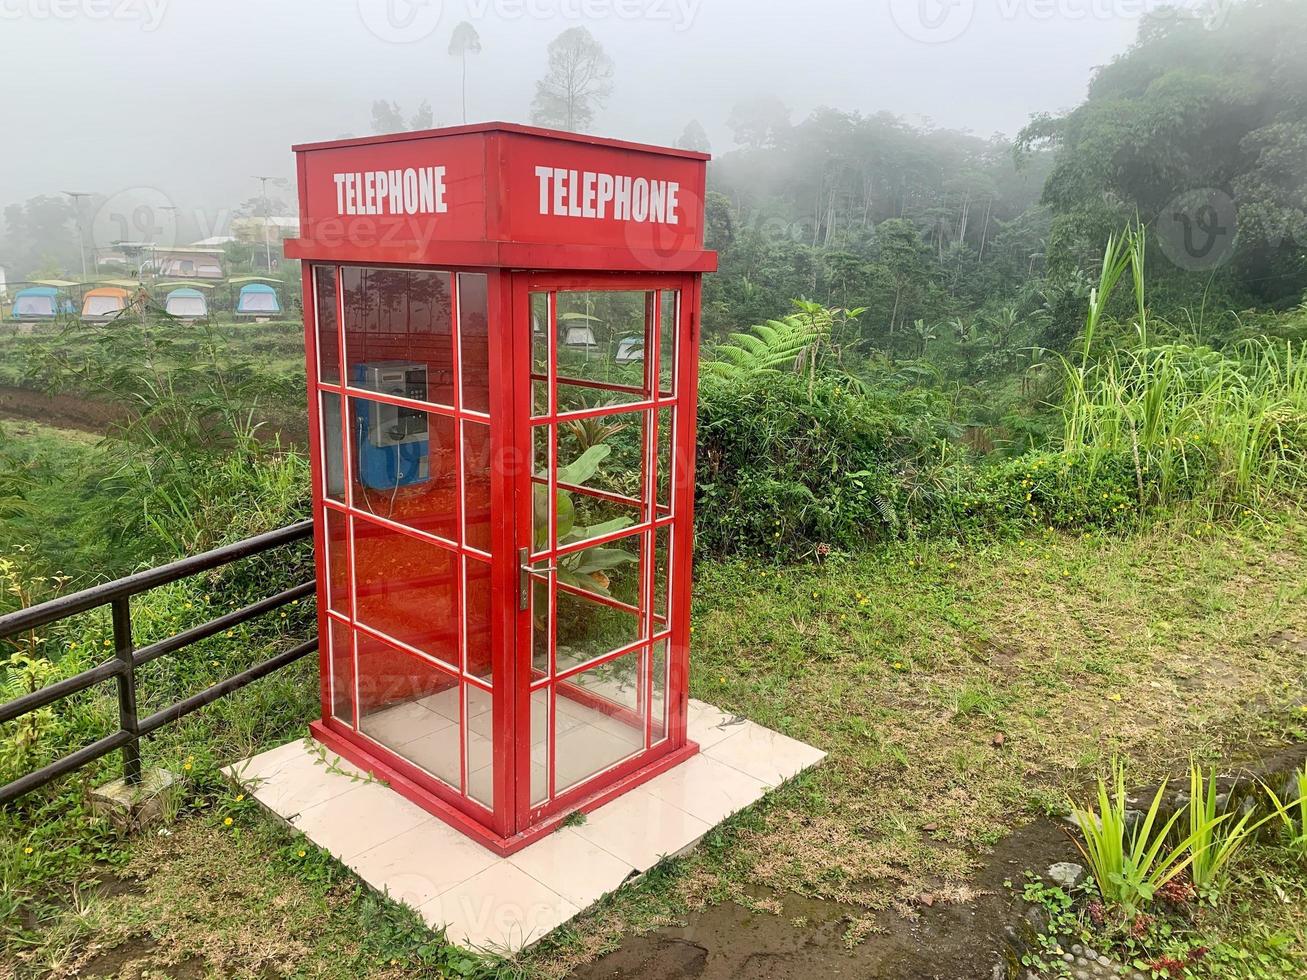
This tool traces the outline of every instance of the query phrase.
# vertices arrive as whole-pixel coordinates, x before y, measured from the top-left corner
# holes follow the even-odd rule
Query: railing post
[[[118,675],[118,690],[120,726],[131,738],[123,747],[123,774],[127,784],[138,784],[142,779],[135,677],[134,652],[131,618],[130,597],[125,596],[112,600],[112,619],[115,655],[120,663],[121,669]]]

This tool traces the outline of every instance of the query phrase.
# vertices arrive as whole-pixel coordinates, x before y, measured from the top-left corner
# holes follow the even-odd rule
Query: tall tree
[[[397,103],[386,100],[375,100],[372,104],[371,114],[372,118],[371,124],[374,133],[381,134],[401,131],[405,128],[402,114]]]
[[[683,149],[706,153],[711,149],[708,137],[704,128],[698,119],[691,119],[686,125],[676,142],[676,146]]]
[[[466,72],[467,54],[481,54],[481,40],[478,33],[470,22],[462,21],[455,26],[452,33],[448,51],[451,56],[458,57],[461,63],[461,86],[462,122],[467,124],[467,98]]]
[[[591,123],[596,112],[604,107],[612,91],[613,63],[601,45],[586,28],[578,26],[563,31],[548,45],[548,66],[545,76],[538,82],[532,106],[531,118],[536,124],[578,131]]]

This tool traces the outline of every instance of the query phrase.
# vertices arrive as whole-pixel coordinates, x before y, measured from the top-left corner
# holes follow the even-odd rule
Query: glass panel
[[[644,491],[644,429],[649,412],[635,412],[602,418],[560,423],[558,427],[558,480],[560,485],[558,507],[557,534],[560,545],[620,529],[645,520]],[[585,490],[597,491],[622,497],[635,502],[624,502],[587,494]],[[585,489],[563,490],[561,485],[569,483]]]
[[[458,680],[421,659],[361,632],[358,638],[360,730],[371,738],[455,788],[460,786],[459,726],[457,694]]]
[[[472,273],[459,273],[458,278],[461,390],[461,408],[468,410],[489,413],[488,277],[484,274]]]
[[[341,503],[345,502],[344,490],[343,445],[341,422],[341,399],[339,395],[329,392],[322,392],[320,396],[320,407],[324,492],[326,496]]]
[[[558,735],[555,743],[556,791],[560,792],[643,749],[645,732],[640,671],[645,652],[638,650],[605,663],[557,684],[556,707],[559,718],[567,716],[577,725]]]
[[[654,533],[654,547],[655,551],[654,562],[653,616],[655,621],[654,632],[660,632],[667,627],[667,605],[669,593],[672,529],[670,525],[657,529]]]
[[[319,380],[328,383],[340,384],[340,365],[339,322],[335,281],[335,268],[331,266],[315,266],[314,271],[314,299],[317,325],[318,371]]]
[[[457,511],[457,473],[455,465],[455,422],[450,417],[361,398],[350,398],[351,428],[356,465],[353,474],[353,509],[386,518],[451,541],[458,540]]]
[[[549,346],[550,328],[549,293],[531,293],[530,298],[532,333],[532,383],[533,415],[540,416],[547,415],[550,410],[548,377],[549,373]]]
[[[537,805],[546,801],[548,797],[548,762],[550,689],[546,686],[532,693],[530,698],[531,726],[531,805]]]
[[[651,704],[652,726],[652,734],[651,745],[656,744],[666,739],[668,735],[667,699],[669,660],[668,655],[669,641],[665,639],[653,643]]]
[[[356,584],[356,621],[448,664],[457,670],[459,664],[457,590],[458,561],[455,553],[439,545],[357,517],[353,519]]]
[[[660,350],[659,358],[660,392],[664,395],[673,395],[675,391],[675,375],[679,317],[678,312],[679,290],[662,290],[660,300],[661,310],[659,330]]]
[[[532,631],[532,669],[543,675],[550,675],[550,591],[548,578],[531,576]]]
[[[347,537],[349,518],[337,511],[324,508],[324,535],[326,546],[326,571],[328,608],[348,617],[351,613],[349,599],[349,567]]]
[[[573,388],[566,393],[559,391],[560,412],[564,401],[579,398],[591,407],[640,400],[649,396],[645,375],[645,355],[653,293],[641,291],[582,291],[556,293],[556,337],[558,345],[558,378],[560,382],[572,379],[629,389],[625,392]]]
[[[493,735],[491,694],[471,684],[466,684],[467,710],[468,725],[466,734],[467,771],[468,775],[467,795],[488,807],[493,807]]]
[[[491,564],[466,555],[463,559],[465,566],[465,579],[464,598],[466,614],[464,635],[465,651],[465,668],[468,673],[489,681],[493,674],[491,643]]]
[[[352,697],[354,680],[353,630],[335,619],[329,619],[331,684],[330,696],[332,715],[352,728],[354,724]]]
[[[549,441],[551,425],[539,425],[532,428],[532,468],[533,477],[532,492],[533,496],[532,517],[532,542],[533,554],[550,549],[550,528],[549,521],[556,511],[548,507]],[[567,505],[563,504],[564,511],[567,512]]]
[[[450,273],[440,271],[380,269],[343,267],[340,273],[343,291],[349,383],[353,386],[451,406],[453,398],[452,315],[450,297]]]
[[[657,433],[656,474],[657,488],[656,498],[659,515],[671,514],[671,493],[674,485],[673,474],[674,461],[672,452],[674,429],[674,411],[670,409],[662,409],[657,412]]]
[[[634,610],[640,607],[641,581],[641,533],[605,544],[590,547],[557,559],[556,632],[556,670],[563,671],[589,661],[637,640],[642,636],[643,620]],[[613,602],[625,603],[630,609],[615,606]]]
[[[487,553],[491,551],[491,513],[491,459],[492,451],[489,425],[472,421],[463,421],[463,425],[464,544]]]

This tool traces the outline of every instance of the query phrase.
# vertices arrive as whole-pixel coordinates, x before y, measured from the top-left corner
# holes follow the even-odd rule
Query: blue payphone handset
[[[361,399],[357,401],[355,443],[358,448],[358,470],[360,482],[370,489],[391,490],[426,481],[429,477],[429,426],[427,413],[420,410]],[[354,365],[354,386],[386,394],[418,400],[427,399],[427,366],[421,363],[398,361],[379,361]]]

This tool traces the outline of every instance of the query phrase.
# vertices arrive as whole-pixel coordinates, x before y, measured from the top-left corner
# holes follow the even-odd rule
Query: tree
[[[68,198],[39,195],[20,204],[10,205],[4,209],[5,229],[5,259],[10,268],[12,282],[30,275],[36,270],[67,269],[80,271],[79,234],[76,224],[76,210]]]
[[[433,110],[429,100],[423,99],[415,112],[407,123],[398,103],[385,100],[375,100],[372,105],[372,132],[380,134],[433,128]]]
[[[467,54],[481,54],[482,47],[479,35],[471,23],[463,21],[454,26],[448,50],[451,56],[460,58],[461,66],[461,86],[462,122],[467,124],[467,109],[466,64]]]
[[[404,131],[404,122],[398,104],[392,101],[382,100],[377,100],[372,103],[372,132],[379,134]]]
[[[423,99],[410,121],[410,128],[414,130],[421,130],[433,128],[434,123],[432,106],[429,100]]]
[[[710,144],[706,132],[700,122],[696,119],[691,119],[686,125],[675,145],[682,149],[707,153],[710,149]]]
[[[760,95],[739,102],[732,109],[726,124],[732,131],[736,143],[754,149],[777,146],[790,128],[789,110],[775,95]]]
[[[538,82],[531,112],[532,121],[536,124],[573,131],[583,129],[591,123],[596,112],[603,108],[612,92],[613,63],[600,44],[586,28],[578,26],[563,31],[548,45],[548,66],[545,76]]]

